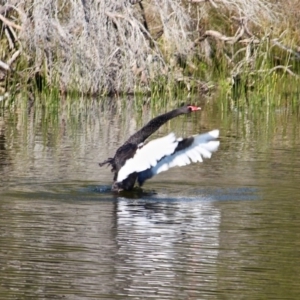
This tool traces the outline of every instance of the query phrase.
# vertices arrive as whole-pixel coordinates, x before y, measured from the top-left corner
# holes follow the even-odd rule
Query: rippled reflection
[[[136,291],[137,295],[143,296],[145,286],[147,290],[160,296],[171,296],[176,288],[177,297],[183,298],[190,296],[201,296],[203,290],[212,291],[216,290],[217,284],[215,276],[218,256],[219,242],[220,211],[210,202],[198,200],[185,200],[160,202],[161,199],[157,201],[140,201],[133,203],[123,200],[118,201],[117,223],[118,229],[117,233],[118,255],[121,259],[116,265],[117,277],[122,283],[126,291]],[[128,278],[124,277],[124,272],[128,272]],[[140,292],[138,287],[143,288]]]

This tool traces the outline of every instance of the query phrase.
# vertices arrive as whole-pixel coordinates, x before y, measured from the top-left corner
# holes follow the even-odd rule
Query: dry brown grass
[[[206,62],[212,59],[213,46],[220,56],[227,54],[223,47],[224,40],[213,41],[199,41],[199,37],[211,30],[217,31],[225,37],[232,37],[236,43],[240,39],[253,38],[260,40],[271,32],[279,36],[285,30],[289,32],[289,37],[295,35],[293,43],[299,43],[300,5],[297,0],[278,1],[256,0],[163,0],[99,0],[95,1],[63,0],[2,0],[0,10],[2,26],[2,42],[1,61],[6,62],[18,51],[20,52],[29,77],[42,76],[49,86],[58,86],[63,91],[76,90],[83,93],[131,93],[142,87],[144,91],[150,90],[151,83],[159,82],[162,76],[168,84],[173,81],[187,82],[183,77],[182,60],[186,62],[192,75],[197,68],[190,61],[196,55],[201,59],[206,56]],[[253,36],[246,32],[240,33],[241,19]],[[13,69],[13,62],[10,63],[4,73]],[[4,35],[4,29],[9,30],[9,35]],[[3,9],[8,9],[9,13],[3,13]],[[234,39],[239,33],[239,39]]]
[[[139,4],[132,5],[127,1],[120,1],[103,0],[94,2],[90,1],[83,2],[74,0],[64,1],[46,0],[42,1],[26,1],[25,11],[32,11],[31,30],[23,30],[22,39],[27,47],[27,51],[33,55],[35,67],[41,70],[46,69],[49,83],[58,79],[63,89],[77,88],[83,92],[96,93],[133,92],[136,85],[140,83],[147,85],[149,80],[149,66],[154,62],[159,65],[160,72],[166,65],[159,46],[154,36],[146,28]],[[186,43],[187,37],[187,26],[189,19],[184,9],[179,5],[181,1],[152,1],[151,8],[155,13],[160,28],[162,24],[165,39],[174,46],[174,51],[187,52],[188,48]]]

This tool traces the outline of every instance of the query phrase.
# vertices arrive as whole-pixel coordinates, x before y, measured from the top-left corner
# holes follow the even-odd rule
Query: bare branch
[[[213,7],[218,8],[218,5],[212,0],[190,0],[187,2],[194,3],[200,3],[209,2]]]
[[[2,15],[0,13],[0,20],[5,24],[8,26],[12,27],[19,30],[22,30],[22,27],[12,22],[6,18]]]
[[[9,71],[10,69],[9,65],[0,60],[0,68],[4,69],[5,71]]]
[[[234,44],[235,43],[241,38],[244,33],[244,31],[243,27],[240,27],[237,32],[235,36],[233,37],[229,37],[220,33],[220,32],[213,30],[207,30],[204,34],[202,40],[207,37],[210,36],[228,43]]]
[[[269,70],[269,74],[270,74],[275,71],[279,69],[283,69],[286,72],[295,77],[300,78],[300,76],[296,74],[289,69],[290,66],[285,66],[279,65],[275,67],[273,67],[273,68]]]
[[[217,31],[213,30],[209,30],[205,31],[204,37],[208,37],[210,36],[223,41],[227,41],[231,40],[230,41],[234,39],[235,38],[229,37],[228,37],[224,35]]]
[[[10,27],[6,27],[4,30],[6,37],[8,41],[10,50],[12,50],[15,46],[14,47],[14,42],[12,40],[9,31],[8,33],[8,28]]]
[[[22,52],[19,50],[17,50],[7,62],[7,63],[10,67],[11,65],[17,58],[20,54]]]
[[[245,39],[239,40],[239,43],[243,44],[247,44],[251,43],[254,44],[258,44],[262,42],[258,39],[252,38],[247,38]]]
[[[297,59],[300,59],[300,53],[295,51],[291,48],[285,45],[281,44],[278,40],[279,39],[272,39],[271,42],[275,45],[284,50],[285,50],[290,53],[297,57]]]

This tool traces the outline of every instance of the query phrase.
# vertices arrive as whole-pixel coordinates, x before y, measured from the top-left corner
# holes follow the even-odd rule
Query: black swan
[[[186,138],[176,138],[175,134],[171,133],[164,137],[156,139],[146,144],[142,143],[161,126],[169,120],[179,115],[202,110],[198,106],[186,105],[161,115],[153,119],[149,122],[141,129],[130,137],[116,152],[113,158],[109,158],[103,162],[99,163],[100,167],[106,164],[112,166],[112,172],[114,172],[114,182],[112,186],[112,191],[132,190],[137,179],[140,186],[148,179],[161,172],[173,167],[187,165],[193,162],[202,162],[202,158],[210,158],[212,153],[218,150],[219,145],[219,141],[215,140],[219,137],[219,130],[215,130],[202,134]]]

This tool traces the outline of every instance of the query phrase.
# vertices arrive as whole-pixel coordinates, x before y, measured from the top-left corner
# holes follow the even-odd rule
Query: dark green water
[[[108,190],[113,176],[107,168],[99,168],[97,163],[112,155],[117,147],[132,133],[154,116],[166,110],[160,109],[153,111],[146,107],[136,112],[133,105],[116,104],[112,109],[96,103],[80,106],[67,104],[50,112],[39,108],[29,111],[1,111],[0,119],[0,299],[299,299],[300,291],[300,134],[299,117],[286,109],[263,112],[222,112],[216,107],[204,107],[203,111],[188,117],[180,117],[165,125],[156,136],[160,136],[172,131],[184,136],[217,128],[221,129],[221,147],[210,160],[183,168],[175,168],[145,183],[145,194],[135,194],[130,198],[111,194]]]

